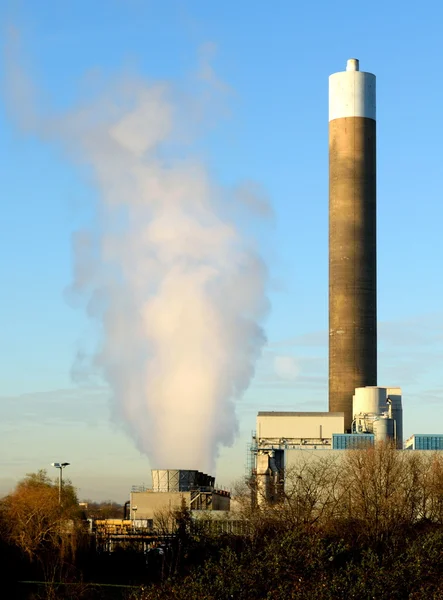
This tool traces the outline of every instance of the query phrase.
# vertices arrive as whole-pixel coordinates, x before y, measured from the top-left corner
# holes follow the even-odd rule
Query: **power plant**
[[[339,461],[340,451],[357,448],[367,448],[377,442],[392,442],[398,450],[403,449],[402,388],[377,386],[376,212],[376,80],[374,74],[359,71],[359,61],[354,58],[347,61],[346,71],[335,73],[329,77],[329,412],[259,412],[248,455],[248,473],[255,482],[255,500],[258,505],[274,501],[285,484],[285,471],[303,462],[314,460],[326,451],[336,451],[334,457]],[[152,470],[153,490],[132,490],[130,503],[132,519],[141,518],[152,524],[156,511],[166,504],[170,507],[184,503],[200,520],[207,510],[227,513],[230,509],[230,493],[215,488],[215,479],[198,471]],[[443,449],[443,435],[414,435],[406,442],[405,449]]]
[[[356,388],[377,385],[377,326],[376,293],[376,80],[374,75],[359,71],[359,60],[350,58],[347,63],[346,71],[333,74],[329,78],[329,410],[333,412],[343,412],[345,417],[345,430],[350,431],[353,418],[352,409],[352,399]]]
[[[376,90],[375,75],[359,71],[359,61],[353,58],[347,61],[346,71],[329,76],[329,412],[258,412],[257,429],[252,441],[249,458],[250,472],[256,476],[257,499],[266,502],[271,501],[284,481],[285,469],[320,452],[365,447],[379,441],[392,441],[398,449],[403,447],[401,388],[377,387],[376,231]],[[227,501],[214,487],[213,480],[203,488],[199,487],[195,471],[153,471],[153,491],[141,494],[131,493],[131,506],[143,507],[143,517],[151,519],[153,507],[171,494],[189,494],[186,503],[194,509],[205,494],[204,507],[228,506]]]
[[[377,387],[376,203],[376,75],[360,71],[358,59],[348,59],[345,71],[332,74],[329,78],[329,412],[308,413],[292,412],[259,412],[257,418],[257,430],[252,440],[250,463],[256,478],[257,503],[272,501],[280,486],[284,484],[284,470],[302,461],[308,461],[326,450],[340,451],[355,448],[365,448],[379,441],[391,441],[399,449],[403,448],[402,393],[400,387]]]

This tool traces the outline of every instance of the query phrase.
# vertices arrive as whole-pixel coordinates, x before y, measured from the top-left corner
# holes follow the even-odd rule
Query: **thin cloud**
[[[96,425],[103,420],[104,413],[109,418],[109,411],[107,407],[110,392],[108,388],[103,387],[60,389],[14,396],[0,396],[0,403],[2,410],[2,428],[4,432],[7,427],[16,427],[18,422],[23,427],[38,427],[39,425],[56,423],[63,424],[82,423],[90,425]]]
[[[379,342],[381,345],[407,347],[429,346],[443,341],[443,314],[437,314],[421,315],[407,320],[384,322],[379,323],[378,330]]]
[[[269,341],[268,346],[270,348],[293,347],[316,347],[327,348],[328,342],[328,335],[327,331],[324,330],[320,331],[309,332],[280,340],[273,341]]]

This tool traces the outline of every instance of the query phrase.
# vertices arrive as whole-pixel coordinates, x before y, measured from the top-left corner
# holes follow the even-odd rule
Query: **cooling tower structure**
[[[196,470],[166,469],[160,470],[152,469],[153,492],[185,492],[202,487],[213,489],[215,484],[215,478],[211,476]]]
[[[352,419],[352,405],[354,390],[360,387],[377,385],[376,263],[376,80],[374,75],[359,71],[359,60],[350,58],[347,62],[346,71],[333,74],[329,79],[329,412],[343,412],[345,416],[345,431],[350,431]]]

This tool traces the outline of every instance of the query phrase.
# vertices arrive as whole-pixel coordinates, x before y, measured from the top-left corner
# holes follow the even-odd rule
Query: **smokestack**
[[[359,60],[349,58],[345,72],[335,73],[329,77],[329,412],[345,412],[345,430],[350,430],[352,419],[352,401],[355,388],[377,385],[376,248],[376,80],[375,75],[359,71]]]

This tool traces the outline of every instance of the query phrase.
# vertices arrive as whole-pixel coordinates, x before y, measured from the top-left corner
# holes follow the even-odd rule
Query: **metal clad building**
[[[375,437],[374,434],[333,434],[332,439],[332,449],[335,450],[358,449],[366,448],[374,445],[374,441]]]
[[[270,412],[259,412],[257,418],[256,438],[258,447],[283,447],[289,445],[317,445],[331,442],[333,433],[344,433],[344,413],[320,412]]]
[[[408,450],[443,450],[443,434],[413,434],[405,443],[405,449]]]
[[[153,492],[181,492],[188,491],[197,487],[213,487],[215,483],[215,478],[196,470],[168,469],[152,470]]]

